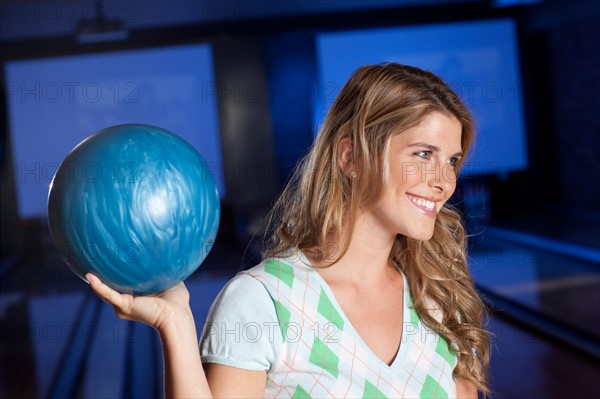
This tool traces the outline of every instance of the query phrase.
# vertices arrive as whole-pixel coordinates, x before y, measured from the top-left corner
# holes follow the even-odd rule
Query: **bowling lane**
[[[85,398],[115,398],[121,396],[123,386],[126,375],[125,371],[126,363],[126,346],[131,340],[129,323],[117,319],[111,306],[102,302],[98,320],[93,325],[85,326],[81,333],[86,335],[89,343],[88,354],[84,367],[86,372],[79,383],[80,392],[78,396]]]
[[[79,325],[77,317],[85,299],[88,294],[81,292],[30,298],[29,303],[29,329],[35,362],[35,372],[38,389],[37,390],[40,397],[46,397],[49,391],[52,380],[57,374],[63,354],[76,335],[87,334],[84,330],[90,326]]]
[[[489,236],[484,233],[472,239],[471,260],[471,269],[476,282],[482,289],[550,319],[564,327],[577,331],[596,340],[600,340],[600,314],[597,310],[597,305],[600,301],[600,267],[594,262],[551,252],[552,248],[544,250],[493,236]]]
[[[595,397],[600,390],[600,366],[596,360],[579,352],[574,351],[530,330],[526,326],[512,323],[502,317],[492,317],[488,326],[493,335],[491,339],[491,348],[492,356],[490,365],[492,397],[496,399],[523,399],[540,398],[547,399],[588,398]]]

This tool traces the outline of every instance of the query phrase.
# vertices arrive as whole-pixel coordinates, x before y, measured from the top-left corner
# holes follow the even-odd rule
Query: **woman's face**
[[[414,239],[429,240],[433,234],[435,220],[439,211],[456,189],[456,176],[454,167],[462,156],[461,140],[462,126],[455,117],[437,112],[429,114],[417,125],[391,137],[387,162],[388,178],[383,198],[367,215],[382,233],[392,235],[401,234]]]

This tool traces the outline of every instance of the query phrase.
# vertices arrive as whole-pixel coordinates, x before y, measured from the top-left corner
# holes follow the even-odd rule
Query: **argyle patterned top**
[[[264,349],[269,353],[262,369],[267,369],[267,380],[265,397],[272,398],[450,398],[456,396],[456,388],[452,372],[458,360],[445,339],[423,324],[413,307],[408,283],[404,274],[403,327],[402,338],[398,353],[389,366],[373,353],[354,329],[336,300],[330,288],[302,253],[298,252],[292,257],[268,259],[251,269],[240,273],[235,278],[251,278],[260,282],[268,294],[275,310],[276,320],[271,321],[278,330],[276,335],[270,333],[272,340],[263,340],[243,351],[248,354],[248,363],[243,358],[232,362],[227,356],[245,357],[226,346],[237,344],[231,339],[215,339],[204,332],[201,344],[203,361],[222,363],[244,368],[244,364],[250,365],[260,346],[267,342],[275,348]],[[257,326],[270,325],[268,320],[249,319],[247,314],[252,307],[248,303],[240,315],[241,319],[250,320]],[[245,345],[257,335],[246,334]],[[219,323],[218,317],[208,316],[212,323]],[[210,314],[219,314],[214,304]],[[228,319],[235,319],[235,315],[228,314]],[[235,296],[235,290],[230,290],[229,295]],[[249,366],[252,370],[262,368]]]

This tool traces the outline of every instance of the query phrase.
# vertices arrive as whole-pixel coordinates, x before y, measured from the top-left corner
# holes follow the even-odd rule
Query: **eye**
[[[452,166],[456,166],[460,160],[460,157],[453,157],[448,160],[448,164]]]
[[[419,151],[413,154],[414,155],[424,159],[429,159],[431,154],[431,151]]]

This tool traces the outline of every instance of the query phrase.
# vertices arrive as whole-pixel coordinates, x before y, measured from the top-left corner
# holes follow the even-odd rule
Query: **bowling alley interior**
[[[87,0],[76,2],[31,0],[0,2],[0,49],[2,92],[0,97],[1,239],[0,286],[0,398],[151,398],[164,396],[162,348],[158,333],[146,325],[117,319],[112,307],[100,300],[71,268],[57,249],[49,227],[48,192],[60,164],[76,145],[97,131],[120,124],[148,124],[176,133],[200,153],[214,178],[221,213],[215,239],[200,243],[208,252],[198,268],[185,280],[199,335],[216,295],[235,274],[260,263],[268,212],[317,135],[321,121],[346,80],[360,65],[394,62],[417,66],[440,75],[459,95],[474,115],[478,135],[459,177],[451,205],[461,213],[468,236],[468,264],[477,289],[489,311],[485,318],[491,350],[490,374],[491,398],[594,398],[600,390],[600,122],[600,2],[584,0],[416,0],[289,1]],[[74,171],[91,180],[114,171],[90,166]],[[123,256],[127,251],[118,245],[113,256]]]

